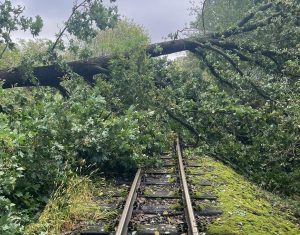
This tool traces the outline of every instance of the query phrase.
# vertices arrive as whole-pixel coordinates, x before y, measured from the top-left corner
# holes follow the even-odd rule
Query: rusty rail
[[[188,234],[191,235],[199,235],[199,234],[195,217],[190,196],[187,182],[185,173],[184,168],[179,138],[177,136],[176,143],[176,151],[178,159],[179,166],[179,170],[181,185],[182,189],[185,208],[185,215],[187,220],[188,228]]]
[[[115,235],[127,235],[128,233],[128,225],[130,221],[132,215],[133,207],[135,201],[137,196],[137,191],[139,187],[141,180],[141,169],[138,169],[133,182],[129,193],[119,222]]]

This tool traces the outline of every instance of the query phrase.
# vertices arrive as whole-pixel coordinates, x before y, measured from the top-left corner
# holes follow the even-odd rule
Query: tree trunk
[[[23,87],[33,86],[38,83],[40,86],[44,86],[59,87],[61,79],[66,73],[60,70],[53,65],[47,66],[41,66],[33,68],[33,74],[37,81],[30,81],[29,79],[25,79],[21,71],[17,68],[6,70],[0,71],[0,81],[4,81],[2,88]],[[97,74],[103,73],[108,70],[110,60],[113,59],[113,56],[99,56],[101,57],[92,58],[85,61],[73,61],[67,63],[73,72],[74,72],[85,78],[90,78]],[[175,40],[159,43],[149,45],[146,49],[146,53],[151,57],[155,57],[159,56],[187,50],[193,52],[198,45],[190,40],[186,39],[181,39],[179,40]]]

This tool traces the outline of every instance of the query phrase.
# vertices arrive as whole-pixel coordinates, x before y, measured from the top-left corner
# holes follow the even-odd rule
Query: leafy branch
[[[40,16],[35,16],[35,20],[31,17],[25,17],[23,14],[25,8],[19,5],[15,7],[12,4],[10,0],[5,0],[4,2],[0,2],[0,45],[4,44],[4,48],[1,51],[0,55],[0,59],[2,59],[7,49],[13,49],[15,45],[11,38],[11,33],[14,31],[21,30],[25,31],[30,30],[32,36],[37,36],[40,32],[43,26],[43,22]]]

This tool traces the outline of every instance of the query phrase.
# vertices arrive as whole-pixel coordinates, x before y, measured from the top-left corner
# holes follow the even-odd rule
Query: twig
[[[55,42],[51,48],[49,52],[52,53],[55,49],[60,40],[64,34],[68,27],[68,24],[77,10],[85,4],[88,0],[84,0],[82,3],[76,6],[76,5],[73,7],[72,12],[65,24],[65,26],[60,32]]]

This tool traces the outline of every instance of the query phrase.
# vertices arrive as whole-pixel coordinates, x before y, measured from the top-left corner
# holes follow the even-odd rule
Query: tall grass
[[[45,208],[36,223],[28,225],[24,233],[28,235],[37,234],[61,234],[68,231],[74,231],[80,228],[80,224],[84,219],[86,223],[94,223],[98,220],[106,216],[106,212],[101,211],[93,197],[94,186],[89,177],[73,175],[68,180],[66,183],[62,183],[53,194]]]

